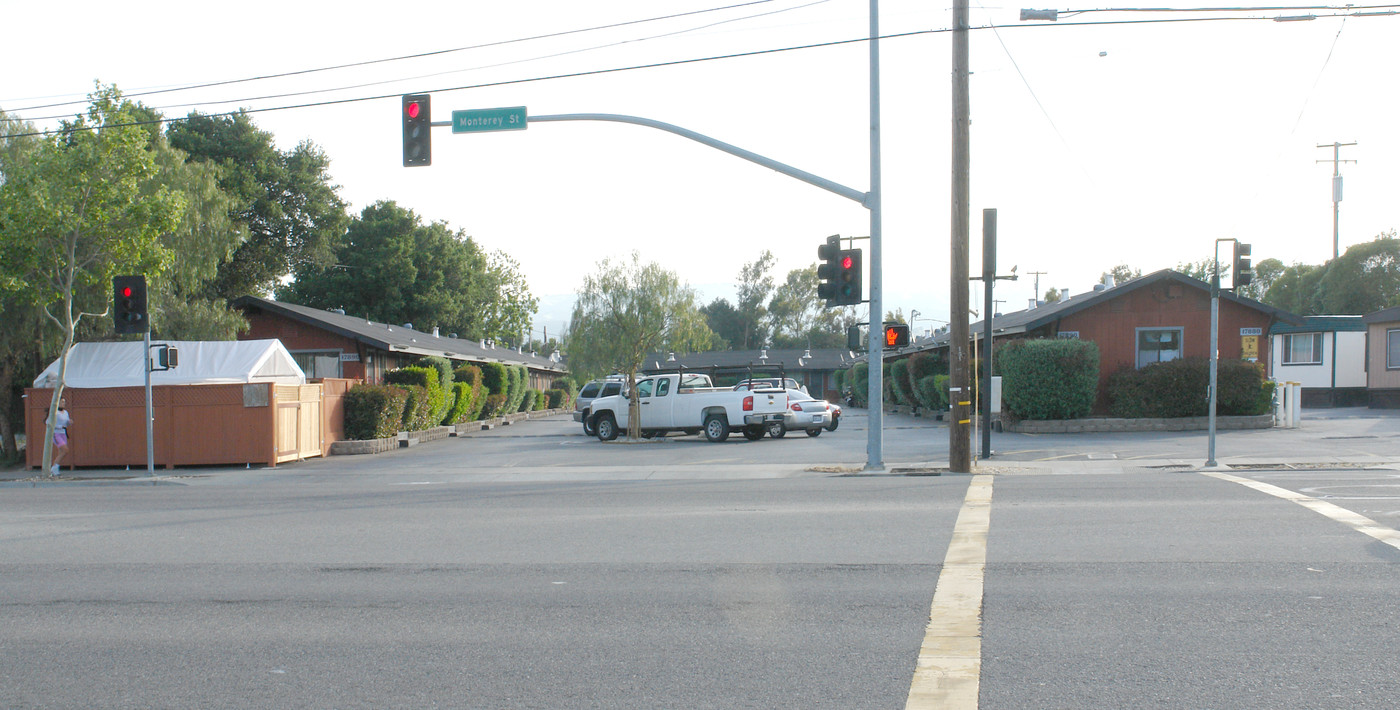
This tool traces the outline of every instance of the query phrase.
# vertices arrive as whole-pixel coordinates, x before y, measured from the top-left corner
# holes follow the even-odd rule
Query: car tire
[[[616,439],[618,435],[618,427],[616,421],[611,413],[604,413],[595,418],[594,425],[596,435],[600,441],[612,441]]]
[[[806,430],[807,436],[814,438],[818,436],[822,433],[823,429],[819,427],[811,428]]]
[[[826,426],[826,431],[833,432],[837,430],[839,426],[839,417],[833,417],[829,425]]]
[[[766,425],[766,432],[772,439],[779,439],[784,437],[787,432],[787,428],[783,422],[771,422]]]
[[[726,417],[722,415],[710,415],[704,421],[704,435],[707,441],[719,443],[726,441],[730,432],[729,424]]]
[[[750,441],[757,441],[762,439],[764,435],[764,429],[757,427],[747,427],[743,430],[743,434],[746,439]]]
[[[584,412],[582,419],[582,423],[584,435],[589,437],[596,436],[596,427],[591,420],[591,416],[588,412]]]

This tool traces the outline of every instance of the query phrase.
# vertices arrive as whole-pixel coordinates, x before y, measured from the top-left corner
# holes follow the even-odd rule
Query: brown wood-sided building
[[[1211,314],[1210,284],[1170,270],[1162,270],[1113,286],[1096,286],[1094,290],[1018,312],[993,317],[993,357],[1001,339],[1044,338],[1071,338],[1095,342],[1100,350],[1100,377],[1095,412],[1107,412],[1107,382],[1118,371],[1185,357],[1209,358]],[[1219,358],[1224,359],[1246,359],[1268,365],[1269,329],[1276,322],[1302,324],[1302,317],[1222,290],[1219,305]],[[921,350],[947,350],[949,337],[946,333],[897,352],[884,354],[887,362]],[[984,325],[979,321],[970,328],[980,360]]]
[[[553,388],[554,378],[567,374],[567,367],[557,359],[490,344],[460,339],[451,334],[427,333],[416,330],[410,326],[371,322],[361,317],[245,295],[234,301],[231,306],[241,310],[251,328],[239,336],[240,340],[279,339],[309,378],[357,378],[371,384],[382,384],[384,372],[412,364],[426,355],[443,357],[458,364],[497,362],[509,365],[525,365],[529,374],[528,387],[541,391]]]

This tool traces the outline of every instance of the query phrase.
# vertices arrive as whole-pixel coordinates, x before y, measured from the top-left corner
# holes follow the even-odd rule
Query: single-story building
[[[1366,325],[1360,315],[1305,316],[1302,323],[1276,322],[1269,331],[1272,342],[1269,371],[1271,377],[1279,382],[1295,382],[1301,385],[1302,407],[1327,407],[1362,406],[1367,402],[1366,343]]]
[[[1361,319],[1366,327],[1366,383],[1369,408],[1400,408],[1400,305],[1368,314]]]
[[[347,379],[310,383],[282,344],[275,340],[250,341],[160,341],[179,350],[179,366],[151,373],[152,392],[154,461],[157,466],[232,464],[261,464],[270,465],[325,454],[344,429],[340,397],[349,386]],[[69,427],[70,449],[63,466],[144,466],[147,460],[145,376],[146,347],[142,341],[76,343],[69,353],[64,374],[64,393],[72,420]],[[43,442],[60,363],[54,361],[25,392],[25,430],[28,442]],[[42,465],[43,445],[26,446],[26,464],[34,469]]]
[[[373,322],[361,317],[245,295],[231,303],[249,320],[250,328],[240,339],[278,339],[284,344],[309,377],[353,378],[380,385],[386,371],[409,365],[425,356],[438,356],[462,364],[494,362],[525,366],[529,373],[528,387],[538,390],[552,389],[555,378],[567,374],[567,369],[556,355],[542,356],[535,353],[457,338],[455,334],[426,333],[414,329],[411,324],[397,325]]]
[[[1100,378],[1095,411],[1108,411],[1107,382],[1118,371],[1186,357],[1210,357],[1211,285],[1172,270],[1162,270],[1116,285],[1098,284],[1091,290],[1017,312],[992,316],[993,358],[999,340],[1026,338],[1065,338],[1094,341],[1100,350]],[[1301,316],[1225,291],[1220,292],[1218,340],[1220,358],[1269,363],[1270,349],[1267,335],[1276,323],[1302,324]],[[948,351],[950,334],[942,333],[899,350],[884,352],[886,361],[902,358],[919,351]],[[984,324],[979,321],[969,327],[977,357],[981,357]]]
[[[834,372],[848,368],[860,359],[858,355],[846,349],[761,349],[740,351],[713,351],[694,353],[653,353],[646,356],[639,373],[652,374],[681,370],[707,373],[719,384],[751,377],[770,377],[781,376],[794,379],[814,397],[838,402],[840,395],[835,386]]]

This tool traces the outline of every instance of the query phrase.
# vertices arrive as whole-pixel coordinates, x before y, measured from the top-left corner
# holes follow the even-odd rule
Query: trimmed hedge
[[[1124,418],[1165,418],[1209,416],[1209,360],[1205,358],[1187,358],[1148,365],[1140,369],[1127,368],[1110,377],[1108,388],[1111,415]],[[1218,388],[1217,415],[1255,415],[1267,413],[1272,405],[1274,383],[1264,379],[1260,365],[1240,360],[1220,360],[1217,371]]]
[[[458,382],[471,386],[472,398],[464,421],[475,421],[484,417],[480,416],[486,404],[486,399],[488,392],[483,383],[483,372],[481,368],[473,365],[467,365],[454,370],[454,377]]]
[[[916,393],[909,380],[909,363],[907,358],[892,362],[889,367],[889,374],[894,397],[891,403],[907,405],[912,405],[917,403]]]
[[[506,397],[504,394],[491,394],[485,397],[485,405],[480,415],[480,419],[488,419],[496,417],[503,414]]]
[[[869,364],[865,362],[858,362],[849,371],[849,380],[848,385],[851,389],[856,407],[866,408],[869,404],[868,382]]]
[[[947,411],[948,407],[948,386],[949,376],[945,374],[931,374],[920,379],[917,384],[916,393],[920,406],[935,412]]]
[[[384,373],[386,383],[404,387],[410,391],[409,403],[405,408],[402,426],[407,431],[418,431],[430,428],[442,421],[446,413],[447,399],[446,393],[438,383],[438,369],[431,367],[409,366]]]
[[[1070,339],[1040,339],[1036,340],[1014,340],[1002,346],[997,354],[997,368],[1003,377],[1002,410],[1013,419],[1054,420],[1079,418],[1091,414],[1096,394],[1100,363],[1099,349],[1094,342]]]
[[[474,390],[472,386],[464,382],[453,382],[452,387],[452,403],[446,416],[441,423],[445,425],[452,425],[467,421],[474,405]]]
[[[507,398],[505,406],[507,412],[527,411],[522,408],[527,393],[528,369],[522,365],[512,365],[507,367],[508,388],[506,392]]]
[[[489,395],[505,394],[509,383],[506,372],[507,368],[503,363],[482,363],[479,367],[482,377],[482,383]]]
[[[545,399],[544,409],[557,409],[565,406],[567,401],[567,393],[564,389],[549,389],[542,392]]]
[[[347,392],[344,399],[344,431],[347,438],[353,440],[379,439],[393,436],[398,433],[408,397],[408,391],[398,387],[378,385],[357,385]]]

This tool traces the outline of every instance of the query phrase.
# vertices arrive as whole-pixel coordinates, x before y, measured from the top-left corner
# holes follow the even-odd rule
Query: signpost
[[[525,130],[527,126],[527,109],[523,106],[485,109],[457,110],[452,112],[452,130],[453,134],[513,130]]]

